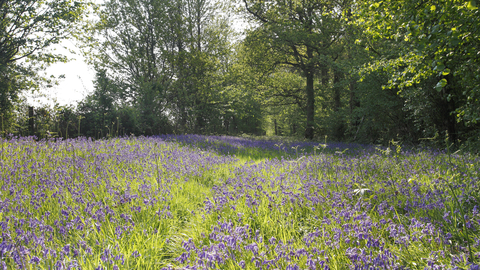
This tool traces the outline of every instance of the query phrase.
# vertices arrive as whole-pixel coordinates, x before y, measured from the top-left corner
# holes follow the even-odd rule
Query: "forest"
[[[414,1],[378,0],[236,0],[226,1],[204,0],[109,0],[93,2],[86,0],[0,0],[0,108],[2,136],[34,136],[38,138],[73,137],[107,138],[117,136],[173,134],[236,135],[242,134],[287,136],[322,141],[326,138],[335,141],[386,144],[392,140],[408,144],[444,145],[445,140],[474,149],[480,148],[480,15],[477,1],[437,0]],[[32,107],[22,97],[22,93],[47,89],[60,80],[41,72],[50,64],[69,60],[49,49],[65,40],[74,40],[95,71],[94,91],[75,106]]]

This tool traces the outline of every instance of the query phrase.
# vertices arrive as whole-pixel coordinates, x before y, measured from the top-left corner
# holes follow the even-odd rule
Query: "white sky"
[[[95,74],[93,68],[87,65],[84,61],[84,59],[79,52],[79,49],[74,45],[73,41],[65,41],[63,45],[67,46],[70,50],[75,50],[77,54],[71,54],[69,51],[62,48],[57,49],[56,52],[66,55],[73,60],[67,63],[56,63],[46,69],[48,76],[53,75],[57,77],[64,73],[65,79],[59,79],[59,85],[44,90],[44,94],[52,100],[56,99],[57,102],[61,105],[76,104],[94,90],[93,81]]]
[[[53,75],[58,78],[62,74],[66,77],[63,79],[58,79],[59,84],[49,88],[43,89],[38,93],[33,94],[24,93],[28,103],[36,107],[40,107],[44,105],[52,107],[56,101],[60,105],[72,105],[76,106],[78,102],[85,98],[90,93],[94,91],[93,81],[95,74],[93,68],[86,64],[81,54],[79,49],[75,46],[74,41],[68,40],[62,42],[62,46],[59,45],[51,48],[55,48],[54,53],[60,54],[68,57],[71,61],[64,63],[56,63],[46,68],[45,73],[47,77]],[[72,54],[69,50],[75,51],[77,54]],[[64,46],[70,48],[68,50],[62,47]]]

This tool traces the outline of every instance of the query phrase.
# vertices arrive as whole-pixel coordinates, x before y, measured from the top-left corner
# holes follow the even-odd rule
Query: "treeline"
[[[447,137],[452,143],[460,143],[478,147],[480,139],[480,32],[480,13],[475,1],[407,1],[381,0],[359,1],[349,0],[269,1],[245,0],[227,3],[209,0],[106,0],[102,6],[78,6],[78,18],[64,17],[82,26],[65,25],[82,46],[83,52],[96,71],[95,91],[74,107],[36,108],[35,128],[29,127],[27,108],[11,98],[24,86],[10,84],[10,91],[2,90],[3,132],[23,134],[33,132],[38,136],[86,136],[96,138],[111,136],[172,133],[225,134],[270,134],[301,137],[370,143],[387,143],[392,139],[415,144],[422,142],[443,143]],[[1,81],[5,84],[15,74],[29,74],[19,70],[18,61],[11,60]],[[241,34],[233,27],[239,19],[248,25]],[[89,10],[97,15],[88,21],[83,15]],[[11,4],[10,9],[20,8]]]

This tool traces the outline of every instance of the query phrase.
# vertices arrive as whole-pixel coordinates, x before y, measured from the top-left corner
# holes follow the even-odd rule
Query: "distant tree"
[[[98,70],[94,80],[94,91],[79,103],[77,109],[78,115],[84,118],[81,122],[81,130],[83,130],[83,135],[94,138],[103,137],[108,135],[112,135],[112,126],[116,126],[117,119],[115,101],[118,95],[117,86],[110,81],[106,75],[106,70]]]
[[[314,135],[315,119],[315,93],[314,84],[316,72],[321,71],[325,84],[328,80],[328,69],[332,69],[335,56],[339,47],[335,46],[345,33],[345,14],[344,9],[348,1],[344,3],[326,0],[300,1],[269,1],[243,0],[246,12],[258,26],[248,34],[246,42],[255,56],[253,65],[260,65],[260,59],[270,58],[265,62],[267,66],[259,67],[269,69],[268,64],[275,66],[281,65],[293,67],[305,78],[304,98],[304,104],[306,119],[304,138],[312,139]],[[292,97],[297,96],[296,89],[291,89],[295,92],[287,95]]]
[[[180,133],[189,132],[204,133],[210,131],[209,127],[217,123],[221,109],[221,95],[216,94],[225,86],[224,81],[223,59],[231,52],[229,36],[231,31],[227,19],[221,16],[215,16],[217,8],[212,1],[202,0],[177,0],[173,1],[153,0],[108,0],[100,10],[100,20],[92,31],[85,35],[86,50],[92,57],[91,62],[99,69],[107,71],[106,75],[110,81],[118,87],[118,102],[122,107],[129,106],[135,111],[125,109],[125,114],[130,119],[138,119],[137,126],[142,134],[166,133],[172,124]]]

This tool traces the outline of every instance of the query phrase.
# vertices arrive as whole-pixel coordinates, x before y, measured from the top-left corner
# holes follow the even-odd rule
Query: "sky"
[[[57,77],[63,74],[65,78],[59,80],[59,84],[49,88],[41,90],[40,95],[31,96],[27,96],[28,103],[37,106],[44,104],[52,105],[56,102],[60,105],[75,105],[94,90],[93,81],[95,74],[93,68],[86,63],[80,53],[79,49],[75,46],[74,41],[66,40],[61,44],[77,52],[77,54],[73,54],[60,46],[55,47],[55,52],[69,57],[71,61],[64,63],[56,63],[47,68],[45,71],[48,76],[53,75]]]

